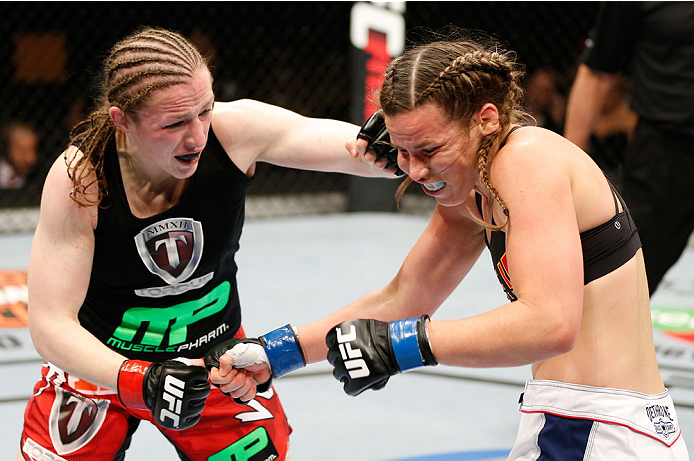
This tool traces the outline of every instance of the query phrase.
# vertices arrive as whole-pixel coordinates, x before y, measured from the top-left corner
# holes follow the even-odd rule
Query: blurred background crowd
[[[191,38],[210,60],[215,80],[214,87],[218,101],[251,98],[288,108],[307,116],[335,118],[361,124],[362,120],[352,120],[352,83],[361,70],[350,68],[350,13],[354,2],[0,2],[0,54],[5,65],[0,68],[0,136],[0,210],[38,207],[42,183],[50,165],[66,145],[70,128],[90,110],[100,63],[111,44],[140,25],[156,25],[174,29]],[[541,126],[562,133],[568,96],[587,39],[600,7],[597,2],[435,2],[408,2],[403,13],[408,39],[416,39],[422,28],[438,29],[449,24],[493,33],[518,52],[520,61],[526,64],[526,105]],[[612,92],[603,109],[591,139],[590,150],[606,168],[618,169],[636,120],[628,105],[630,90],[627,81]],[[306,172],[261,165],[250,197],[330,197],[330,193],[347,194],[349,179],[341,175]],[[14,229],[33,230],[34,222],[8,223],[8,214],[0,222],[0,232]],[[272,213],[286,213],[287,207],[277,207]],[[334,207],[350,207],[339,200]]]

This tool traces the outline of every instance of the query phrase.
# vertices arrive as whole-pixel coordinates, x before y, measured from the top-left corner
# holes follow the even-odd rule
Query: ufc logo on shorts
[[[174,427],[179,427],[180,421],[180,416],[182,405],[182,400],[184,393],[185,383],[181,380],[173,376],[169,375],[165,377],[164,386],[164,392],[162,397],[168,404],[168,408],[162,408],[159,415],[160,421],[164,422],[168,418],[172,420],[174,424]]]
[[[345,334],[344,335],[340,327],[336,328],[336,334],[340,352],[343,361],[346,368],[349,372],[350,377],[353,379],[369,376],[370,372],[365,361],[361,358],[362,354],[361,350],[357,348],[353,349],[350,342],[356,340],[356,333],[354,325],[350,325],[349,333]]]

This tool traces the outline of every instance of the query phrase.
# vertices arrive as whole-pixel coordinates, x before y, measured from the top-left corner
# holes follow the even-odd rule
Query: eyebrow
[[[440,142],[428,141],[424,142],[423,142],[417,145],[416,144],[416,148],[420,149],[426,146],[433,144],[440,144]]]

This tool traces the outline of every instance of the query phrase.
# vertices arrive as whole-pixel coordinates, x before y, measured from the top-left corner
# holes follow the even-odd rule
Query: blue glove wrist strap
[[[394,321],[390,322],[389,327],[391,342],[394,354],[400,371],[404,371],[424,365],[424,360],[420,351],[417,330],[417,325],[420,317],[413,318]]]
[[[278,378],[303,367],[307,364],[306,363],[297,338],[292,327],[288,324],[261,336],[266,341],[265,348],[274,378]]]

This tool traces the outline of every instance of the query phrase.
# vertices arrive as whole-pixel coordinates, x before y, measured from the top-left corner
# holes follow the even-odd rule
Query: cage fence
[[[67,145],[70,127],[87,114],[94,104],[95,86],[101,63],[112,44],[141,25],[153,25],[174,29],[190,38],[209,60],[214,79],[216,100],[254,99],[288,108],[303,115],[350,121],[354,100],[352,80],[358,72],[351,68],[350,14],[354,2],[0,2],[0,52],[6,65],[0,67],[1,123],[21,122],[27,124],[38,137],[38,159],[20,187],[0,188],[0,232],[32,231],[36,224],[43,181],[49,168]],[[537,73],[549,74],[554,97],[566,98],[585,39],[598,11],[597,2],[420,2],[405,3],[406,39],[415,41],[427,30],[439,30],[449,25],[480,30],[496,35],[518,53],[519,60],[527,65],[527,83]],[[346,175],[295,170],[263,164],[258,167],[247,205],[247,218],[340,212],[354,209],[349,202],[350,178]],[[399,212],[429,214],[436,203],[412,186],[401,203]],[[538,123],[551,129],[561,130],[561,120],[552,120],[538,109]],[[3,137],[0,160],[8,158],[9,140]]]

